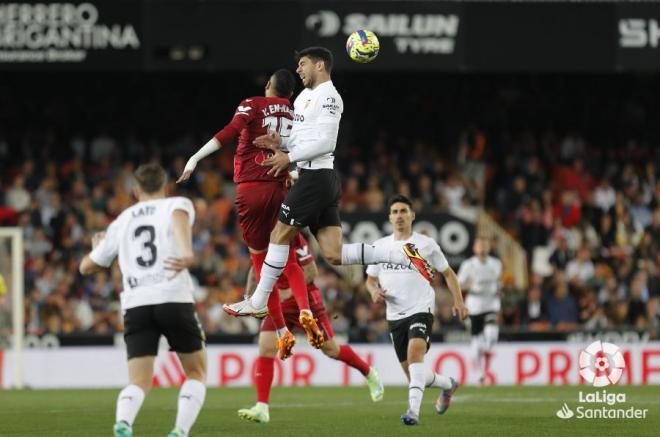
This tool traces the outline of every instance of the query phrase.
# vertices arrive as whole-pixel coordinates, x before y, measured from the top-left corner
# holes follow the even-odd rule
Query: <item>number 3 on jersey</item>
[[[282,137],[289,137],[291,130],[293,126],[293,121],[289,119],[284,117],[268,116],[263,119],[263,126],[269,131],[274,131],[278,133]]]
[[[147,268],[152,266],[156,263],[157,255],[157,247],[153,244],[156,236],[155,229],[153,225],[143,225],[136,228],[134,232],[134,236],[136,240],[140,240],[142,243],[141,254],[136,259],[136,261],[139,266]]]

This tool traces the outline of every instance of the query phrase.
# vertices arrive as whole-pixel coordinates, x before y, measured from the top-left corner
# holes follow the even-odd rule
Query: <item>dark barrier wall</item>
[[[96,0],[88,2],[32,2],[0,3],[0,69],[61,68],[148,70],[195,69],[202,70],[265,70],[292,63],[293,50],[311,45],[324,45],[334,50],[338,70],[537,71],[589,71],[660,70],[660,3],[490,2],[472,3],[419,1],[207,0]],[[372,64],[362,65],[351,62],[344,53],[345,40],[351,32],[361,28],[373,30],[381,39],[381,54]]]

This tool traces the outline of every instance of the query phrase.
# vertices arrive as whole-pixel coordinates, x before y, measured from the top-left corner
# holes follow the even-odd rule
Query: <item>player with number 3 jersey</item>
[[[109,225],[107,232],[96,234],[92,241],[93,250],[80,262],[80,273],[87,276],[112,265],[116,257],[123,277],[121,300],[124,323],[124,337],[127,350],[129,384],[119,394],[116,406],[116,422],[113,429],[114,437],[131,437],[133,423],[151,386],[154,364],[161,335],[165,336],[172,350],[176,351],[185,372],[186,380],[180,388],[175,428],[167,436],[172,437],[187,436],[204,402],[206,391],[207,356],[204,345],[205,337],[194,308],[193,285],[188,269],[194,262],[192,243],[192,228],[195,218],[195,212],[191,201],[183,197],[165,197],[166,177],[165,170],[155,163],[139,166],[135,174],[137,184],[133,191],[139,202],[124,211]]]

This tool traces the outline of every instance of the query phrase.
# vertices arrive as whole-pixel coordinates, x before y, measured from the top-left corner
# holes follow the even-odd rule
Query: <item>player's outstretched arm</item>
[[[181,255],[178,257],[170,257],[164,261],[165,269],[173,271],[177,274],[181,271],[186,269],[193,265],[195,261],[192,245],[192,230],[190,224],[188,212],[177,208],[172,214],[172,225],[176,242]]]
[[[453,313],[458,316],[461,320],[465,320],[468,316],[468,311],[464,304],[464,303],[458,279],[455,273],[451,267],[447,267],[442,273],[444,277],[448,287],[453,297],[454,304],[453,309]]]
[[[193,155],[189,159],[186,164],[183,172],[179,178],[176,182],[177,184],[183,182],[187,181],[196,167],[199,161],[211,154],[220,149],[222,145],[217,138],[213,137]]]

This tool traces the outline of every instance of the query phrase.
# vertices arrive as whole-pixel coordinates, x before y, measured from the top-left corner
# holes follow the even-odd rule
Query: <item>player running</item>
[[[290,190],[281,206],[278,221],[270,236],[270,242],[260,280],[252,297],[230,305],[224,305],[225,312],[235,316],[260,316],[266,309],[270,293],[286,265],[290,244],[302,228],[309,227],[319,243],[323,256],[334,265],[390,263],[415,267],[429,282],[433,275],[431,267],[421,255],[413,243],[394,249],[382,245],[344,244],[338,206],[341,193],[341,184],[333,163],[343,105],[342,99],[331,81],[333,55],[328,49],[321,47],[310,47],[298,53],[298,73],[305,88],[295,100],[293,126],[288,137],[274,131],[255,139],[255,144],[273,151],[273,155],[264,161],[263,165],[270,167],[268,173],[277,176],[287,171],[291,163],[296,163],[300,177],[298,181]]]
[[[435,406],[437,413],[442,414],[447,411],[452,396],[459,384],[454,378],[436,374],[424,368],[424,357],[430,346],[430,336],[434,319],[435,295],[434,290],[426,280],[415,270],[390,263],[381,263],[368,266],[366,286],[375,303],[386,302],[386,314],[395,351],[402,367],[409,381],[409,406],[407,412],[401,416],[401,421],[407,425],[419,425],[420,408],[425,387],[440,387],[441,391]],[[394,233],[377,241],[377,245],[385,245],[393,250],[412,242],[438,272],[442,273],[454,299],[453,312],[463,320],[467,318],[468,312],[464,305],[458,280],[437,243],[431,238],[412,231],[412,223],[415,218],[411,201],[403,195],[396,195],[389,202],[389,220],[394,229]]]
[[[318,321],[324,333],[326,341],[321,349],[326,356],[343,362],[359,371],[366,378],[372,400],[376,402],[382,400],[384,393],[384,388],[375,368],[371,367],[355,353],[348,344],[338,345],[334,338],[333,330],[325,309],[320,291],[315,285],[313,281],[317,272],[317,268],[307,242],[302,234],[298,234],[292,243],[297,256],[297,260],[304,270],[313,314]],[[243,419],[259,423],[269,423],[269,397],[273,380],[274,358],[277,353],[275,328],[270,318],[266,318],[262,324],[259,337],[259,355],[255,368],[255,377],[257,397],[257,403],[253,407],[238,410],[238,415]],[[292,297],[287,297],[290,293],[285,284],[280,284],[280,294],[282,301],[282,307],[286,322],[290,330],[302,329],[298,320],[298,308],[295,301]],[[252,291],[256,285],[254,281],[254,275],[250,274],[246,289]]]
[[[489,255],[490,251],[490,242],[488,238],[482,236],[475,239],[473,247],[474,256],[464,261],[459,268],[458,275],[460,285],[468,291],[466,302],[470,317],[470,328],[472,337],[471,344],[478,368],[480,385],[485,385],[487,378],[490,374],[489,367],[492,350],[498,339],[499,329],[497,322],[497,314],[500,309],[500,280],[502,272],[502,264],[500,260]]]
[[[290,71],[282,69],[272,75],[265,87],[265,96],[257,96],[245,99],[239,105],[230,123],[221,130],[205,145],[189,159],[177,183],[188,180],[198,162],[239,136],[238,145],[234,160],[234,181],[237,185],[236,204],[238,218],[244,240],[248,247],[257,278],[259,280],[266,255],[271,231],[275,225],[280,206],[284,200],[287,192],[287,171],[274,175],[268,174],[269,168],[262,165],[273,152],[255,146],[252,141],[271,130],[286,138],[291,131],[293,112],[289,101],[295,86],[295,79]],[[323,347],[324,337],[311,313],[303,271],[296,261],[294,253],[290,253],[287,246],[286,253],[282,253],[283,259],[284,275],[291,285],[292,292],[300,310],[300,321],[312,346],[319,348]],[[279,297],[274,293],[274,297],[268,300],[268,311],[264,308],[253,315],[263,317],[268,313],[273,317],[279,338],[280,356],[284,359],[292,354],[295,338],[287,328],[281,311]]]
[[[183,197],[165,198],[166,173],[158,164],[147,164],[139,167],[135,173],[137,184],[133,191],[139,201],[119,215],[109,226],[106,233],[96,233],[92,239],[93,250],[81,260],[80,271],[83,275],[92,274],[104,268],[109,268],[116,256],[123,276],[123,291],[120,296],[124,320],[124,337],[127,348],[129,383],[119,394],[116,409],[115,437],[132,437],[132,425],[151,386],[154,362],[157,353],[160,336],[164,335],[172,349],[177,352],[187,378],[179,393],[175,428],[167,435],[171,437],[187,436],[205,400],[206,389],[207,357],[204,345],[205,337],[193,306],[193,285],[188,270],[194,260],[192,245],[192,227],[195,215],[191,201]]]

